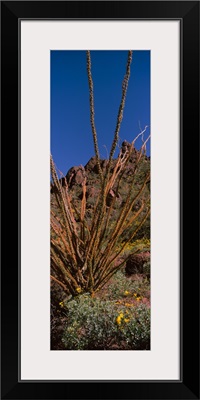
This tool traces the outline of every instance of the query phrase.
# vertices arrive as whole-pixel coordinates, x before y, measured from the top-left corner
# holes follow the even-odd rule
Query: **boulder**
[[[80,166],[76,166],[71,168],[68,172],[66,176],[68,184],[70,188],[74,185],[81,185],[83,182],[86,176],[85,172],[85,168],[81,165]]]
[[[131,254],[128,259],[126,263],[125,269],[126,275],[131,276],[129,275],[140,273],[138,274],[142,274],[144,272],[143,269],[143,265],[149,261],[150,261],[150,252],[141,252],[143,253],[135,254]]]

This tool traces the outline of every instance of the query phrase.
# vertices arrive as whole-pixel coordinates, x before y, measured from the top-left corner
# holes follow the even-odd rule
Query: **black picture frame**
[[[198,232],[194,228],[199,226],[199,89],[199,1],[62,1],[1,1],[1,40],[2,46],[1,53],[2,61],[1,65],[2,101],[1,113],[2,127],[1,139],[2,145],[2,217],[6,217],[2,226],[2,239],[1,244],[2,262],[1,275],[2,279],[1,292],[2,303],[1,336],[1,393],[2,399],[136,399],[199,399],[199,247]],[[19,274],[17,263],[20,267],[20,146],[18,105],[20,101],[18,83],[19,72],[18,57],[18,19],[61,19],[77,19],[177,19],[181,20],[182,31],[181,38],[181,150],[180,207],[181,273],[181,381],[53,381],[27,381],[23,382],[19,380],[18,335],[19,329],[18,322]],[[18,221],[14,224],[13,216],[18,214]],[[18,180],[18,190],[13,188]],[[170,237],[169,242],[167,251],[170,251]]]

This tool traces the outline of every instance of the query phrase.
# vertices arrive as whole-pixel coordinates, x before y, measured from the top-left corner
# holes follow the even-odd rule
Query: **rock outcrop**
[[[144,264],[150,261],[150,252],[141,252],[143,253],[135,254],[131,254],[129,257],[129,258],[126,263],[125,269],[126,275],[131,276],[129,275],[140,273],[138,274],[142,274],[144,272],[143,269]]]
[[[86,176],[86,172],[84,167],[81,164],[80,166],[76,166],[71,168],[68,172],[66,176],[67,182],[70,189],[73,185],[80,185],[83,183]]]

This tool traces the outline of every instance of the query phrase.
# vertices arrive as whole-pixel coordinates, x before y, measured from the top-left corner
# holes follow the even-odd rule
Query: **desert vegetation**
[[[119,133],[125,105],[132,62],[133,52],[129,50],[122,87],[122,92],[112,144],[107,159],[103,160],[100,157],[94,115],[94,101],[91,56],[90,51],[86,51],[90,117],[95,156],[84,166],[70,170],[66,176],[59,176],[51,155],[51,260],[51,349],[73,350],[122,350],[148,350],[150,346],[150,159],[146,155],[146,146],[149,136],[144,141],[145,127],[129,144],[126,140],[119,147]],[[142,138],[141,150],[135,150],[135,143]],[[119,149],[117,158],[114,152]]]

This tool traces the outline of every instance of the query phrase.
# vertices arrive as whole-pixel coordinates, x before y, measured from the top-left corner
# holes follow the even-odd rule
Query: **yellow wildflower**
[[[64,304],[62,300],[59,304],[61,308],[64,307]]]
[[[135,299],[138,301],[140,301],[141,297],[140,296]]]
[[[129,318],[125,318],[124,321],[126,323],[127,323],[131,320]]]
[[[77,293],[81,293],[81,287],[77,287],[76,290]]]
[[[120,325],[121,325],[121,319],[119,315],[116,319],[117,324]]]
[[[137,293],[134,293],[134,297],[137,297]]]
[[[120,313],[116,319],[117,324],[120,325],[121,325],[121,320],[123,317],[124,316],[123,313]]]
[[[125,297],[126,296],[130,294],[130,292],[126,290],[124,293]]]
[[[125,302],[125,306],[128,307],[132,307],[133,305],[134,304],[126,303]]]

